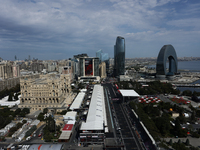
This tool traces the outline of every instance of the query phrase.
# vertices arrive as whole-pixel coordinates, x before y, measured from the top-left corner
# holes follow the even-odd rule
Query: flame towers
[[[114,46],[114,75],[117,76],[124,75],[125,69],[125,39],[122,37],[118,36],[116,40],[116,44]]]

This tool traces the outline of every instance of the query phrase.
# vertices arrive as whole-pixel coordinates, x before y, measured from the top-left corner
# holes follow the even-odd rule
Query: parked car
[[[39,133],[38,137],[41,137],[42,135],[42,133]]]

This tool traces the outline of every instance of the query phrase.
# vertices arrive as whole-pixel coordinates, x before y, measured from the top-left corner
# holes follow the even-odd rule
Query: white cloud
[[[109,0],[57,0],[58,1],[50,0],[46,1],[42,0],[35,0],[35,2],[31,2],[31,0],[24,1],[6,0],[0,0],[0,42],[1,48],[5,47],[9,49],[9,47],[18,47],[20,54],[20,48],[24,49],[32,47],[31,49],[39,49],[39,47],[45,51],[57,51],[56,47],[63,52],[67,49],[71,55],[81,52],[83,48],[91,54],[95,55],[95,49],[106,49],[103,51],[108,51],[111,56],[113,55],[113,46],[118,35],[124,36],[127,41],[147,42],[162,42],[174,40],[181,43],[181,39],[186,41],[190,38],[199,38],[198,34],[200,21],[198,16],[196,15],[199,11],[196,6],[187,2],[182,9],[178,9],[177,5],[184,2],[177,0]],[[188,14],[186,18],[185,15],[184,8],[187,8]],[[167,4],[173,7],[165,7]],[[183,38],[182,36],[188,36]]]
[[[192,30],[196,29],[200,29],[200,25],[199,27],[200,23],[200,18],[185,18],[187,19],[183,19],[168,21],[167,24],[169,25],[179,27],[192,27]]]

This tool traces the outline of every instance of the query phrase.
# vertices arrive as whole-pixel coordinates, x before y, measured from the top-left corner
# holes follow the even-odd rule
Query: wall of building
[[[31,108],[31,111],[43,110],[45,108],[59,108],[64,107],[65,103],[66,100],[71,98],[71,88],[69,75],[63,75],[57,76],[54,74],[52,75],[42,75],[41,74],[39,78],[28,78],[30,79],[25,78],[20,80],[21,94],[20,103],[19,107],[21,108],[26,107]]]
[[[103,62],[99,65],[99,69],[101,71],[99,71],[101,79],[102,78],[106,78],[106,64],[107,63]]]
[[[11,64],[7,63],[5,64],[0,64],[0,78],[4,79],[13,78],[13,68]]]
[[[3,80],[0,81],[0,91],[1,91],[7,88],[8,89],[15,87],[17,84],[20,84],[20,77],[16,78],[12,78]]]

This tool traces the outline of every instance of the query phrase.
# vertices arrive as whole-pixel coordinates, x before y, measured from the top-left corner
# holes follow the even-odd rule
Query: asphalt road
[[[114,123],[116,128],[116,132],[118,136],[121,136],[122,143],[124,144],[124,149],[128,149],[126,150],[132,149],[139,150],[143,150],[143,148],[141,145],[139,140],[138,140],[134,130],[134,127],[131,122],[129,116],[127,112],[127,110],[126,106],[121,103],[115,102],[110,102],[113,104],[114,110],[115,110],[113,115],[114,117]],[[114,88],[112,84],[105,84],[106,87],[108,87],[110,93],[111,99],[114,98],[119,98],[117,92],[116,94],[116,89]],[[116,116],[116,120],[115,118]]]

